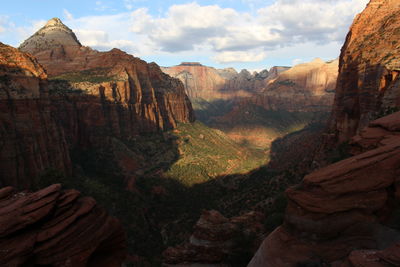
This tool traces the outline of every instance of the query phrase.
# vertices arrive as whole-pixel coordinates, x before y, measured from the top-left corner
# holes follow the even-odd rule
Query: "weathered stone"
[[[53,185],[34,193],[21,192],[9,195],[0,199],[0,265],[4,266],[39,265],[66,266],[120,266],[126,255],[125,235],[118,220],[109,216],[102,208],[98,207],[95,201],[91,198],[80,196],[79,192],[72,190],[62,191],[60,185]],[[10,191],[9,187],[1,190],[1,192]]]

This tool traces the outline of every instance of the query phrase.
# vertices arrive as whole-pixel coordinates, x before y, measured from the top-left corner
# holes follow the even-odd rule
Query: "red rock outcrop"
[[[0,141],[0,186],[13,185],[22,188],[29,188],[35,182],[35,178],[44,170],[49,168],[58,169],[69,174],[71,165],[68,149],[63,130],[51,114],[51,102],[48,95],[47,76],[44,69],[40,65],[32,56],[22,53],[16,49],[0,43]]]
[[[208,266],[223,266],[232,262],[240,265],[240,255],[255,251],[261,240],[264,229],[262,222],[264,215],[257,212],[252,212],[236,217],[229,219],[220,214],[218,211],[213,210],[211,211],[204,211],[194,227],[194,232],[190,238],[190,242],[173,248],[171,246],[163,252],[164,263],[168,266],[181,266],[181,264],[188,266],[198,264],[208,264]]]
[[[339,266],[341,267],[356,267],[360,266],[375,267],[381,267],[400,266],[400,242],[391,247],[381,251],[377,250],[360,250],[352,252],[344,263]]]
[[[226,73],[219,73],[217,69],[210,67],[204,66],[199,63],[182,63],[180,65],[166,68],[166,67],[161,68],[164,72],[173,77],[180,79],[183,83],[190,99],[203,99],[210,101],[217,99],[231,99],[240,93],[234,88],[224,91],[226,85],[232,78],[237,76],[237,72],[233,70]],[[242,88],[241,94],[246,95],[245,88]]]
[[[0,189],[0,266],[107,266],[121,266],[126,255],[125,234],[118,220],[110,216],[89,197],[82,197],[77,190],[62,190],[60,185],[53,185],[34,193],[22,192],[16,193],[11,186]]]
[[[292,68],[281,73],[265,87],[262,92],[245,101],[261,106],[267,110],[284,110],[293,112],[298,111],[330,111],[334,98],[334,94],[338,69],[338,60],[327,63],[319,59],[315,59],[314,61],[297,65]]]
[[[285,218],[285,224],[277,229],[266,239],[253,259],[249,266],[295,266],[299,263],[311,260],[328,263],[344,260],[353,250],[362,249],[385,249],[394,242],[400,240],[400,233],[382,225],[390,218],[394,203],[400,200],[400,182],[399,178],[400,170],[400,111],[391,115],[372,122],[361,134],[353,139],[352,144],[355,156],[318,170],[306,176],[301,184],[286,191],[289,201]],[[363,252],[353,252],[352,257]]]
[[[89,119],[95,126],[103,120],[108,121],[112,124],[112,132],[129,133],[135,133],[142,131],[148,132],[174,128],[178,122],[190,122],[194,120],[191,104],[185,93],[183,86],[178,80],[165,75],[155,63],[149,64],[118,49],[114,49],[108,52],[99,52],[88,47],[83,47],[76,38],[72,31],[58,19],[52,19],[41,29],[20,46],[20,50],[33,54],[48,72],[49,78],[57,80],[67,80],[73,88],[82,90],[87,94],[95,97],[85,97],[82,103],[78,103],[81,98],[74,98],[78,106],[87,104],[88,98],[93,104],[86,109],[92,109],[94,114],[98,112],[106,115],[97,122],[93,122],[94,118]]]
[[[232,69],[227,69],[219,70],[199,64],[193,64],[183,63],[177,66],[161,69],[166,73],[181,80],[184,84],[188,94],[191,99],[201,98],[209,101],[220,99],[235,99],[244,104],[256,104],[262,106],[268,110],[309,111],[329,111],[333,103],[335,86],[338,73],[338,60],[326,63],[318,58],[311,62],[297,65],[292,68],[282,67],[273,67],[269,72],[265,70],[259,73],[254,74],[250,74],[247,70],[243,70],[239,73]]]
[[[128,139],[143,132],[154,132],[174,128],[178,122],[192,122],[194,118],[192,107],[181,82],[164,74],[156,64],[150,64],[116,49],[106,52],[99,52],[86,47],[82,47],[73,32],[57,19],[52,19],[40,30],[21,45],[21,50],[27,51],[37,56],[37,61],[33,56],[2,44],[0,48],[0,117],[2,142],[0,153],[0,185],[10,185],[22,188],[30,188],[45,169],[57,169],[67,174],[71,172],[69,149],[76,147],[105,146],[111,143],[110,137],[123,138]],[[45,70],[39,63],[43,64],[49,74],[49,81]]]
[[[191,100],[201,99],[206,101],[223,100],[230,100],[239,99],[245,97],[250,97],[253,93],[257,92],[266,87],[266,86],[270,80],[275,78],[280,73],[290,68],[284,67],[277,67],[271,68],[271,74],[266,70],[264,70],[259,73],[256,72],[252,74],[245,69],[238,73],[235,69],[231,68],[221,69],[216,69],[212,67],[208,67],[196,62],[183,62],[182,64],[171,67],[162,67],[162,71],[181,80],[185,87],[187,93]]]
[[[341,52],[337,87],[332,119],[330,127],[338,142],[343,142],[348,140],[366,126],[379,113],[384,113],[387,109],[400,107],[400,45],[399,41],[400,31],[400,2],[396,0],[371,0],[367,7],[354,21]]]

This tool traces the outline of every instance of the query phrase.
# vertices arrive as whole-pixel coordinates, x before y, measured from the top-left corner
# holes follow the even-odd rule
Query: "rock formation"
[[[313,62],[296,65],[292,68],[284,67],[273,67],[270,71],[264,70],[259,73],[252,74],[246,70],[242,70],[239,74],[232,68],[219,70],[199,64],[193,64],[183,63],[180,65],[168,68],[162,68],[162,70],[172,76],[180,79],[184,84],[188,94],[191,99],[201,98],[208,101],[220,99],[235,99],[240,103],[256,104],[261,106],[268,110],[307,111],[329,111],[333,102],[338,70],[338,59],[328,63],[316,58]]]
[[[67,143],[62,129],[51,114],[51,102],[48,95],[47,78],[45,71],[33,57],[18,50],[0,43],[0,134],[1,138],[0,153],[0,186],[12,185],[28,189],[34,182],[38,174],[45,169],[51,168],[56,169],[69,173],[71,165]]]
[[[336,139],[340,142],[346,141],[357,133],[380,113],[384,114],[388,109],[400,107],[400,44],[399,40],[400,32],[400,2],[395,0],[372,0],[364,11],[354,21],[341,52],[338,82],[332,119],[330,127]]]
[[[301,184],[286,190],[289,201],[284,224],[267,237],[248,266],[294,266],[301,263],[309,262],[328,263],[332,264],[350,257],[350,261],[355,257],[373,253],[353,250],[399,250],[395,243],[400,241],[400,233],[384,225],[390,218],[396,202],[400,200],[399,174],[400,170],[400,111],[391,115],[372,122],[360,135],[353,138],[352,143],[354,156],[316,171],[306,176]],[[374,266],[398,266],[387,260],[388,265],[383,264]]]
[[[32,37],[25,41],[21,44],[20,49],[24,51],[29,51],[33,53],[39,52],[45,50],[59,48],[65,46],[67,47],[74,46],[78,48],[82,46],[75,35],[72,30],[67,27],[57,18],[53,18],[47,22],[45,26],[35,33]]]
[[[133,131],[156,131],[160,129],[170,129],[175,127],[178,122],[190,122],[194,120],[191,104],[186,95],[183,86],[179,81],[164,74],[156,64],[148,64],[144,61],[127,54],[118,49],[114,49],[108,52],[99,52],[80,45],[72,31],[58,19],[52,19],[41,29],[22,44],[20,50],[33,54],[46,69],[50,78],[54,80],[68,80],[73,88],[82,90],[89,95],[95,96],[99,100],[91,106],[97,106],[97,112],[100,108],[109,110],[116,115],[109,120],[118,129],[113,129],[114,132],[128,133]],[[118,115],[118,109],[123,111]]]
[[[62,190],[60,185],[55,184],[34,193],[22,192],[15,192],[11,186],[0,189],[0,266],[108,266],[121,266],[126,256],[125,234],[118,220],[110,216],[89,197],[83,197],[77,190]]]
[[[297,65],[290,69],[280,74],[265,87],[262,92],[247,100],[251,103],[254,103],[263,107],[267,110],[284,110],[293,112],[296,111],[326,111],[330,111],[334,99],[334,95],[338,70],[338,60],[327,63],[319,59],[316,59],[311,62]]]
[[[320,169],[306,176],[301,184],[287,190],[287,196],[289,200],[284,223],[265,239],[249,266],[338,266],[342,267],[361,266],[399,266],[400,234],[397,214],[399,209],[400,193],[399,181],[400,165],[400,111],[375,120],[372,119],[395,111],[399,104],[399,95],[398,60],[400,53],[398,45],[400,2],[391,0],[371,0],[366,9],[354,21],[342,50],[339,67],[339,75],[330,127],[332,134],[326,138],[323,149],[328,149],[330,145],[347,141],[347,151],[350,157]]]
[[[236,98],[249,97],[254,92],[264,87],[269,79],[269,72],[265,70],[259,73],[251,74],[248,70],[243,70],[238,73],[232,68],[220,69],[204,66],[199,63],[194,63],[184,62],[177,66],[169,67],[163,67],[162,70],[166,73],[181,80],[184,83],[187,94],[192,100],[199,99],[210,101],[221,99],[226,100],[231,100]],[[285,70],[284,68],[282,69],[277,69],[276,73]]]
[[[225,217],[217,211],[213,210],[211,211],[204,211],[194,227],[194,232],[190,238],[190,242],[173,248],[171,246],[163,252],[164,260],[167,266],[181,266],[181,264],[191,265],[189,264],[206,264],[209,266],[229,266],[229,263],[244,264],[240,260],[246,259],[249,253],[253,253],[259,244],[264,228],[262,221],[264,217],[262,213],[256,212],[252,212],[236,217],[229,219]]]
[[[2,143],[0,151],[0,185],[10,185],[22,188],[29,188],[34,184],[37,177],[46,169],[57,169],[67,174],[71,173],[69,150],[77,147],[84,148],[110,145],[111,141],[110,137],[129,139],[143,132],[155,132],[174,128],[178,122],[192,122],[194,118],[192,107],[181,82],[164,74],[156,64],[150,64],[116,49],[106,52],[100,52],[81,46],[74,33],[58,19],[52,19],[41,29],[22,44],[20,49],[37,56],[38,61],[31,55],[5,45],[0,44],[0,116]],[[50,77],[48,81],[46,71]]]

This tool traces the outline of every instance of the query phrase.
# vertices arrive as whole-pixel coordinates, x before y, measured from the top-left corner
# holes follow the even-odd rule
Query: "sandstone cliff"
[[[23,53],[18,50],[2,44],[0,48],[1,80],[0,79],[1,133],[3,142],[0,152],[0,185],[11,185],[23,188],[31,187],[44,170],[57,169],[67,174],[71,174],[70,148],[113,147],[112,138],[130,139],[144,132],[152,133],[174,128],[180,122],[192,122],[194,118],[192,107],[181,82],[164,74],[156,64],[150,64],[116,49],[106,52],[99,52],[80,45],[72,31],[56,19],[52,19],[40,30],[21,45],[21,49],[38,56],[38,60],[29,54]],[[140,159],[129,159],[137,166]],[[39,63],[43,64],[49,74],[49,81],[45,70]]]
[[[334,143],[347,141],[348,158],[320,169],[306,176],[301,184],[287,190],[288,204],[284,224],[267,237],[248,266],[342,266],[399,266],[400,227],[398,217],[400,198],[399,190],[400,142],[400,111],[376,120],[372,119],[392,112],[398,107],[399,86],[397,61],[399,56],[396,34],[400,9],[398,1],[386,0],[376,1],[372,0],[364,11],[356,17],[341,53],[339,75],[330,128],[334,131]]]
[[[15,192],[11,186],[0,189],[0,265],[5,266],[105,266],[121,266],[126,256],[125,234],[118,220],[110,216],[96,204],[95,200],[89,197],[83,197],[77,190],[61,190],[61,186],[56,184],[33,193],[21,192]]]
[[[352,142],[354,156],[316,171],[306,176],[301,184],[286,190],[289,202],[286,212],[284,225],[278,228],[266,239],[253,259],[249,266],[294,266],[301,263],[312,262],[321,264],[339,262],[343,260],[348,256],[353,257],[358,253],[349,254],[354,250],[371,249],[386,249],[400,241],[400,232],[386,226],[399,227],[398,221],[392,225],[388,223],[393,215],[393,210],[398,207],[399,197],[400,135],[400,111],[387,117],[371,122],[369,127],[362,131],[360,135],[355,137]],[[389,261],[386,265],[382,262],[379,266],[397,266]],[[395,249],[399,254],[398,245],[391,249]]]
[[[179,81],[164,74],[156,64],[149,64],[118,49],[114,49],[108,52],[99,52],[80,45],[72,31],[58,19],[52,19],[41,29],[20,46],[20,50],[33,54],[46,69],[51,80],[63,80],[69,82],[72,88],[83,90],[85,94],[92,97],[93,105],[89,108],[107,110],[111,112],[104,112],[106,118],[113,126],[112,132],[124,133],[129,136],[132,132],[151,131],[174,128],[178,122],[190,122],[194,120],[191,104],[186,95],[183,86]],[[83,105],[89,97],[84,97]],[[99,101],[94,101],[96,97]]]
[[[1,138],[0,153],[0,186],[12,185],[24,188],[32,186],[38,174],[45,169],[51,168],[58,169],[66,173],[70,172],[71,163],[68,149],[63,130],[51,114],[51,102],[48,95],[47,76],[44,70],[34,58],[13,48],[0,43],[0,134]]]
[[[185,62],[177,66],[169,67],[163,67],[162,70],[166,73],[181,80],[184,84],[188,95],[192,100],[199,99],[203,99],[209,101],[214,101],[219,99],[228,100],[245,97],[249,97],[252,93],[264,87],[269,79],[269,72],[265,70],[259,73],[251,74],[248,70],[243,70],[238,73],[232,68],[220,69],[204,66],[199,63],[191,63]],[[277,71],[282,71],[285,69],[277,69]]]
[[[331,129],[336,138],[340,142],[346,141],[357,133],[368,124],[370,120],[392,108],[398,108],[400,104],[400,44],[398,40],[400,35],[400,2],[395,0],[372,0],[362,14],[355,19],[341,51],[338,82],[331,124]]]
[[[296,111],[330,111],[334,99],[334,95],[338,70],[338,59],[328,63],[316,58],[314,61],[297,65],[286,71],[281,73],[264,88],[262,92],[253,97],[247,101],[261,106],[268,110],[284,110],[293,112]]]

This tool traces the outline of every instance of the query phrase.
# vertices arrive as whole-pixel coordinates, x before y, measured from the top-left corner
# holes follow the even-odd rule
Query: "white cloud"
[[[201,5],[196,2],[170,6],[166,13],[154,15],[147,9],[143,8],[135,9],[135,4],[145,0],[124,0],[124,6],[132,11],[111,15],[103,15],[74,18],[68,10],[64,10],[65,24],[75,31],[82,44],[90,46],[96,49],[105,50],[117,47],[141,57],[149,55],[155,56],[204,55],[218,63],[243,62],[254,62],[261,61],[279,54],[283,51],[290,51],[292,59],[303,58],[305,53],[317,56],[316,51],[328,47],[335,47],[334,53],[338,54],[338,49],[343,41],[355,14],[363,9],[368,0],[275,0],[273,4],[267,5],[262,0],[241,0],[249,4],[253,4],[255,8],[251,14],[228,8],[223,8],[217,5]],[[27,37],[35,31],[31,31],[37,26],[18,29],[20,36]],[[96,1],[96,9],[101,10],[108,8],[104,1]],[[305,52],[301,49],[305,47],[310,50]],[[0,27],[7,28],[2,24],[0,19]]]
[[[324,43],[332,41],[343,41],[348,28],[356,13],[361,11],[369,1],[367,0],[282,0],[277,0],[274,4],[259,10],[260,21],[265,25],[269,25],[271,31],[279,34],[284,42],[297,43],[309,41],[313,41],[317,43]]]
[[[216,62],[224,64],[227,63],[248,62],[258,62],[263,60],[267,57],[265,52],[258,52],[252,51],[254,52],[240,51],[225,51],[220,53],[213,57],[213,58]]]
[[[155,43],[161,50],[169,52],[174,52],[192,50],[197,46],[208,45],[210,40],[218,36],[224,36],[227,32],[226,26],[240,16],[235,10],[229,8],[223,9],[216,5],[208,6],[201,6],[196,3],[190,3],[188,4],[171,6],[165,17],[159,18],[155,18],[150,15],[147,9],[139,9],[132,13],[133,23],[131,30],[136,33],[146,36],[149,40]]]
[[[247,59],[252,61],[254,57],[245,55],[256,49],[271,50],[286,46],[290,46],[312,41],[317,44],[324,44],[332,42],[342,42],[354,15],[362,9],[369,0],[276,0],[274,4],[258,9],[255,15],[245,14],[229,8],[222,8],[216,5],[206,6],[201,6],[195,2],[187,4],[171,6],[166,14],[162,17],[155,17],[149,14],[147,9],[139,9],[133,12],[133,24],[130,30],[141,35],[156,47],[163,51],[174,53],[202,48],[207,48],[218,54],[213,58],[221,62],[229,62],[233,52],[240,56],[240,61]],[[257,0],[242,0],[253,3],[261,3]]]
[[[72,20],[73,19],[73,15],[66,9],[63,10],[64,17],[68,20]]]

